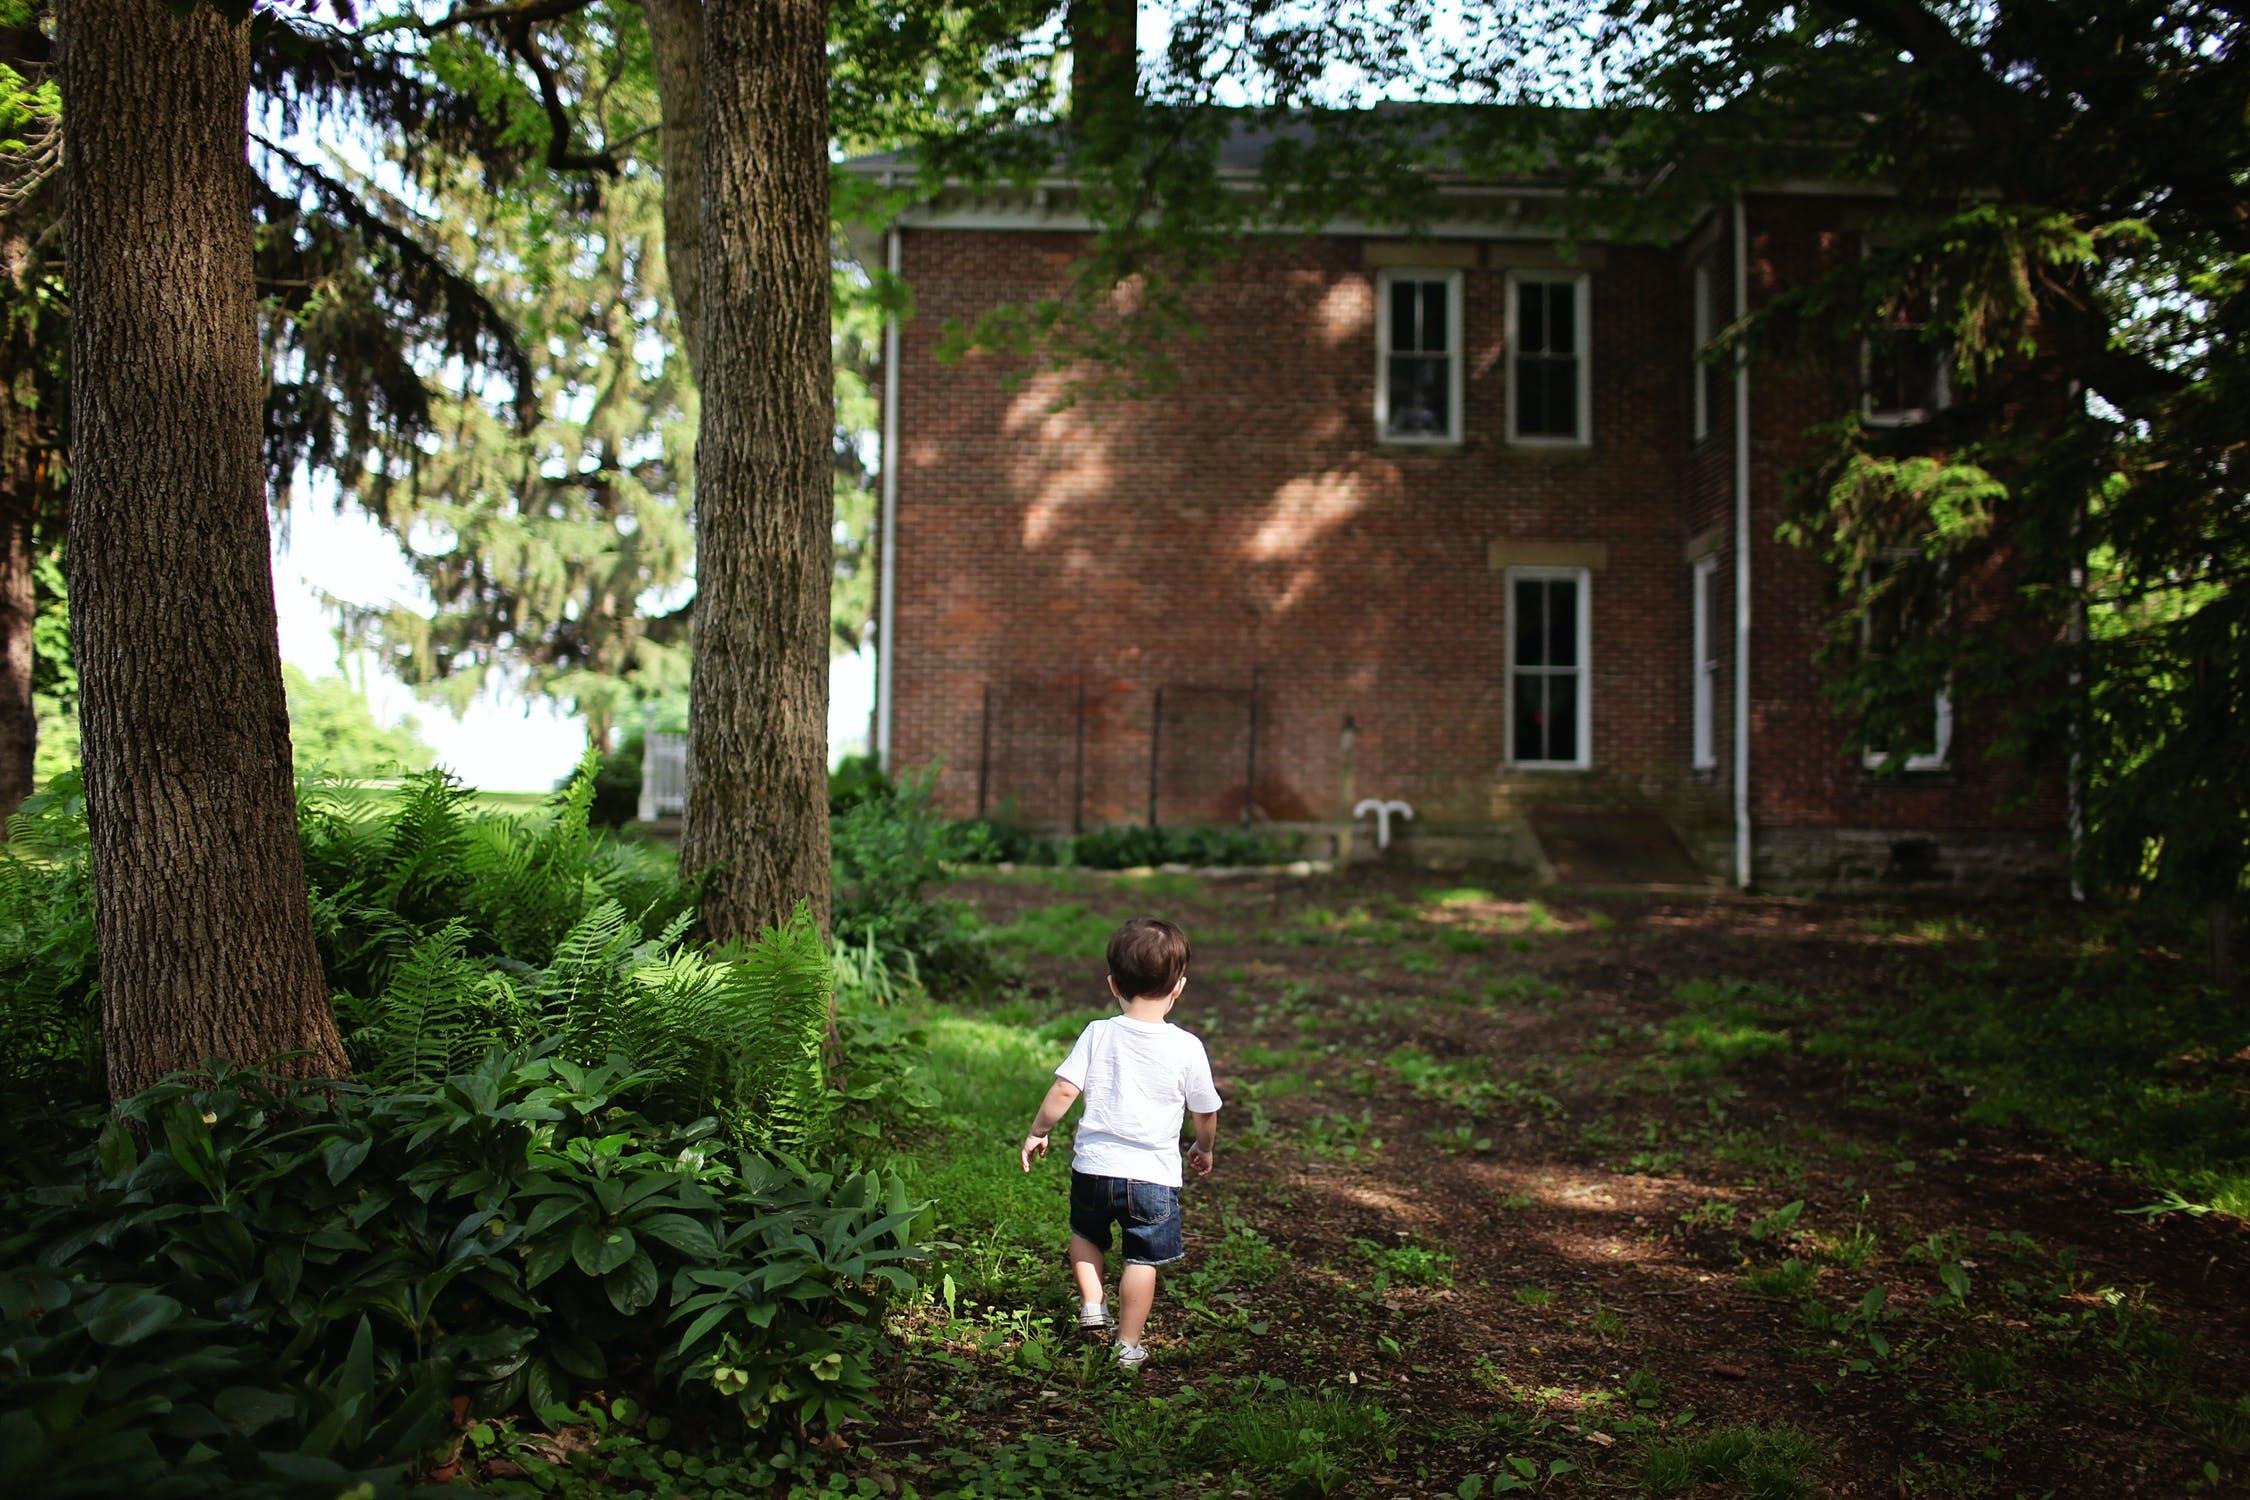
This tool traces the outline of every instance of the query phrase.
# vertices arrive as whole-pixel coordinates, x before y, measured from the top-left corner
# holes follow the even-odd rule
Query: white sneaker
[[[1096,1332],[1106,1330],[1112,1326],[1112,1320],[1105,1305],[1082,1306],[1078,1318],[1078,1326],[1081,1331]]]
[[[1114,1359],[1119,1369],[1134,1370],[1141,1366],[1149,1356],[1145,1345],[1120,1343],[1115,1348]]]

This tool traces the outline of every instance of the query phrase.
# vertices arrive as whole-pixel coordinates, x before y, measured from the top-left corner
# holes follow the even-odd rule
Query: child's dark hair
[[[1106,954],[1108,967],[1120,994],[1129,999],[1168,995],[1186,974],[1192,951],[1184,930],[1171,922],[1149,918],[1135,918],[1122,925],[1110,939]]]

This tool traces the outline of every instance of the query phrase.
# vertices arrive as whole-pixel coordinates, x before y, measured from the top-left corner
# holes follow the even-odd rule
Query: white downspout
[[[1749,888],[1753,877],[1750,796],[1751,506],[1749,376],[1747,352],[1738,342],[1735,353],[1733,416],[1734,424],[1735,684],[1733,698],[1733,788],[1736,880],[1739,887]],[[1732,205],[1734,313],[1737,321],[1747,314],[1748,268],[1745,199],[1738,192]]]
[[[883,348],[880,460],[881,464],[880,495],[879,586],[877,612],[876,715],[876,761],[881,770],[892,770],[893,696],[896,590],[896,520],[899,456],[898,451],[900,330],[898,313],[886,313]],[[895,224],[887,231],[887,269],[894,278],[900,274],[902,263],[901,233]]]

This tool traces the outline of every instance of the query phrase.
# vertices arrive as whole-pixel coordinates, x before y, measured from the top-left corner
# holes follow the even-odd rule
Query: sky
[[[364,515],[318,496],[299,495],[274,535],[273,564],[282,658],[315,677],[340,674],[339,647],[323,593],[361,604],[396,603],[419,607],[426,601],[392,538]],[[498,791],[548,790],[574,766],[584,746],[584,726],[546,700],[488,690],[458,719],[448,708],[423,702],[388,672],[368,670],[367,693],[378,718],[388,723],[411,714],[443,763],[472,786]],[[830,732],[831,755],[866,738],[873,695],[873,658],[865,652],[832,665]],[[350,675],[360,677],[364,657]]]

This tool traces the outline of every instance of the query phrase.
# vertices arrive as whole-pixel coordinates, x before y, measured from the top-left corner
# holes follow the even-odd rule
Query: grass
[[[1005,1016],[998,1018],[953,1011],[934,1011],[927,1017],[926,1079],[938,1092],[939,1127],[920,1152],[896,1160],[912,1196],[932,1203],[927,1230],[953,1247],[940,1252],[942,1265],[965,1290],[983,1299],[1021,1297],[1051,1275],[1061,1240],[1071,1128],[1068,1120],[1053,1134],[1049,1158],[1025,1175],[1015,1156],[1024,1128],[1067,1044]]]
[[[1645,1454],[1639,1478],[1645,1493],[1661,1496],[1686,1495],[1712,1482],[1726,1487],[1726,1493],[1750,1500],[1791,1500],[1809,1493],[1808,1473],[1822,1461],[1820,1451],[1810,1438],[1790,1427],[1734,1424],[1716,1428],[1700,1436],[1656,1444]]]

